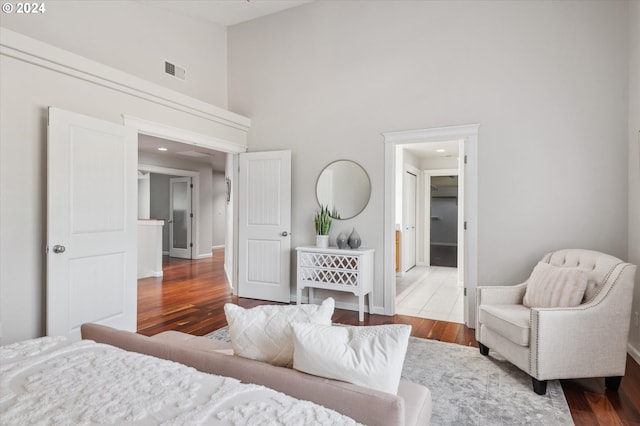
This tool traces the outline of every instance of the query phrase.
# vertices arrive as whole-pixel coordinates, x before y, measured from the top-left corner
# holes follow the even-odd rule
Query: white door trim
[[[467,161],[464,175],[465,195],[465,220],[467,224],[464,263],[465,277],[464,281],[467,293],[465,300],[465,323],[471,328],[475,328],[476,320],[475,304],[476,300],[475,289],[477,285],[478,255],[477,251],[478,241],[477,209],[478,199],[477,192],[478,162],[477,157],[479,124],[470,124],[466,125],[404,131],[388,132],[382,133],[385,145],[384,242],[383,268],[384,296],[384,315],[395,315],[395,226],[396,222],[395,209],[396,190],[395,186],[396,166],[396,145],[453,140],[465,140]]]
[[[124,114],[122,118],[125,126],[134,128],[138,133],[176,141],[195,146],[200,146],[224,152],[230,155],[236,155],[247,150],[246,146],[241,146],[235,143],[188,130],[167,125],[163,123],[155,122]],[[199,172],[148,165],[139,165],[139,170],[148,171],[153,173],[172,174],[179,176],[191,176],[194,187],[192,200],[194,212],[199,212]],[[205,254],[200,254],[199,225],[199,214],[196,213],[192,231],[194,238],[194,259],[199,259],[211,257],[210,251]],[[237,242],[237,216],[233,215],[233,225],[234,242]],[[237,182],[237,170],[232,170],[233,181]],[[234,248],[233,261],[237,260],[237,253]],[[233,278],[237,278],[236,273],[232,273]]]
[[[171,140],[191,145],[219,151],[227,153],[241,153],[247,150],[246,146],[237,144],[230,141],[199,133],[184,129],[171,126],[161,123],[151,121],[129,115],[123,114],[122,116],[124,125],[128,127],[132,127],[136,129],[138,133]]]

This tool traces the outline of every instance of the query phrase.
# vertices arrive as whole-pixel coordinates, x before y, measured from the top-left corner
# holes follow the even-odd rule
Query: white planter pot
[[[316,238],[316,246],[319,248],[328,248],[329,244],[329,236],[327,235],[317,235]]]

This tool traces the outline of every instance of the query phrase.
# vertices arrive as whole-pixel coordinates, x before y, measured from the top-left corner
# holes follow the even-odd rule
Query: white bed
[[[355,425],[353,420],[334,411],[307,401],[302,401],[261,386],[242,384],[236,379],[206,374],[181,364],[124,350],[87,340],[71,343],[62,337],[45,337],[0,347],[0,418],[2,425],[80,425],[129,423],[140,425]]]

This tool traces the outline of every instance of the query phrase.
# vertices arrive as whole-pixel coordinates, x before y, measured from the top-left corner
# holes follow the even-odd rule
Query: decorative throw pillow
[[[397,394],[400,378],[408,344],[411,326],[398,324],[374,326],[331,326],[297,323],[292,323],[294,350],[293,368],[314,375],[348,382],[393,394]]]
[[[588,272],[583,269],[572,267],[559,267],[543,262],[539,262],[532,272],[528,281],[523,301],[523,304],[528,307],[568,307],[577,306],[582,302],[588,281]]]
[[[328,298],[319,305],[310,304],[300,305],[263,305],[248,309],[243,308],[233,304],[225,304],[224,308],[229,328],[229,333],[234,353],[240,356],[269,363],[278,366],[292,366],[293,344],[290,325],[291,322],[303,322],[330,325],[334,309],[334,299]]]

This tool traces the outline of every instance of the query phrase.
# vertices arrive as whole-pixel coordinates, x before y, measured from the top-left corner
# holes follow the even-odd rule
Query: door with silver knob
[[[47,155],[47,243],[49,247],[46,260],[47,278],[46,303],[46,335],[66,336],[73,340],[80,339],[80,325],[87,322],[95,322],[119,329],[136,331],[137,281],[137,131],[124,126],[54,108],[49,109]]]

